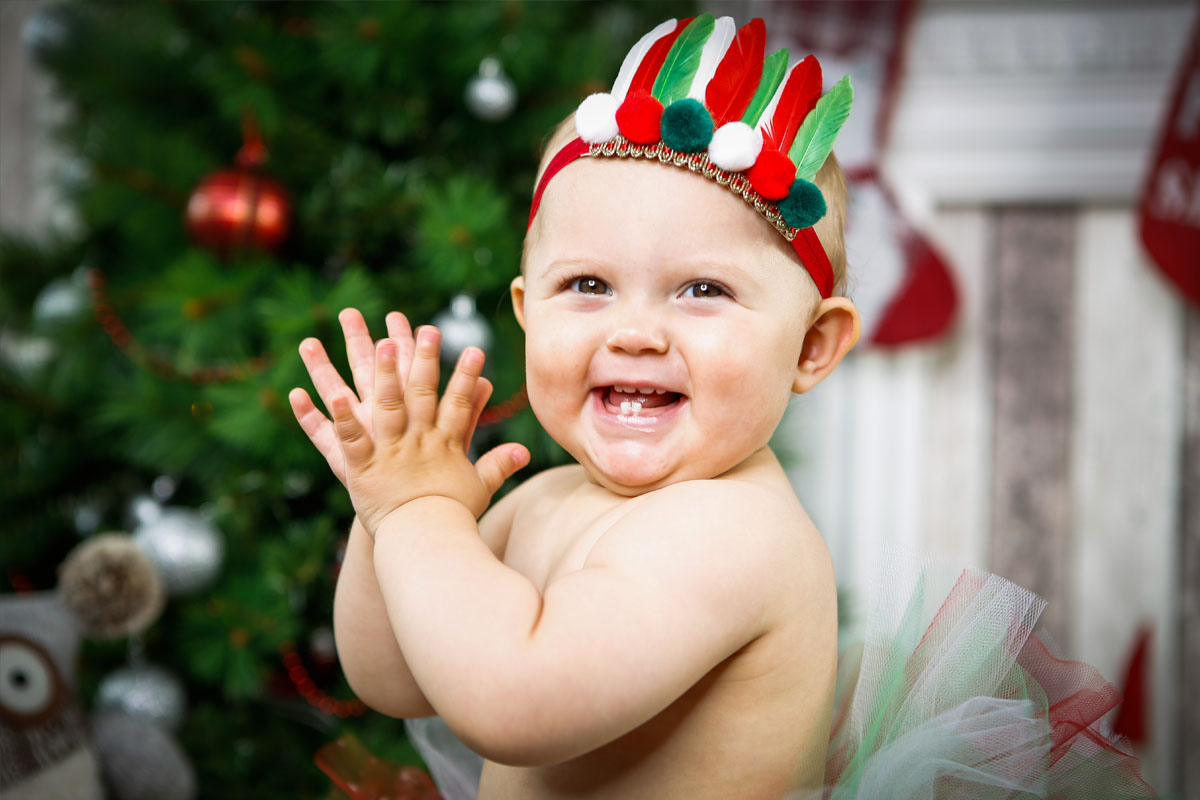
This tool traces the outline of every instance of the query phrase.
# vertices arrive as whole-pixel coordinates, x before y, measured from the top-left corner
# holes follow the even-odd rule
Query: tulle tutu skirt
[[[1154,793],[1141,777],[1139,762],[1116,740],[1100,731],[1100,720],[1121,701],[1119,693],[1091,665],[1059,659],[1048,636],[1034,627],[1046,603],[1033,593],[994,574],[972,569],[953,571],[927,562],[906,567],[912,560],[895,554],[881,562],[890,565],[874,586],[862,638],[841,653],[824,788],[818,791],[791,794],[786,800],[906,800],[988,800],[992,798],[1075,798],[1095,800],[1153,797]],[[437,717],[404,721],[410,738],[425,761],[444,800],[475,800],[483,760],[463,745]]]
[[[955,571],[927,563],[910,569],[904,566],[910,559],[897,555],[884,561],[891,566],[876,582],[862,640],[841,653],[824,791],[813,795],[834,800],[854,798],[922,798],[986,800],[990,798],[1084,798],[1094,800],[1155,796],[1141,776],[1139,762],[1117,741],[1100,730],[1101,719],[1121,702],[1120,693],[1088,664],[1060,659],[1048,635],[1034,627],[1046,603],[1033,593],[997,575],[974,569]]]

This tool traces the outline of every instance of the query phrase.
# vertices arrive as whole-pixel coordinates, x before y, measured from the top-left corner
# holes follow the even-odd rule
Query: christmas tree
[[[363,709],[340,677],[329,626],[339,554],[353,514],[347,495],[293,419],[286,392],[310,383],[295,348],[307,336],[320,337],[348,380],[337,315],[343,307],[360,308],[378,339],[388,309],[444,326],[447,349],[486,344],[495,393],[476,440],[478,453],[503,440],[528,444],[534,460],[523,476],[566,459],[523,404],[522,338],[505,297],[519,258],[537,156],[547,134],[588,92],[605,90],[633,39],[663,18],[687,15],[687,4],[171,2],[104,4],[82,1],[43,6],[25,27],[23,40],[34,60],[51,75],[68,113],[55,134],[64,159],[60,189],[77,223],[68,234],[0,235],[0,417],[3,421],[0,503],[7,520],[0,546],[5,591],[53,589],[58,565],[80,540],[112,530],[131,532],[160,569],[170,597],[161,618],[135,640],[86,644],[77,693],[86,706],[103,688],[114,704],[124,701],[110,676],[129,661],[156,665],[183,684],[187,707],[177,734],[205,796],[324,796],[329,783],[312,765],[314,751],[351,729],[380,757],[416,764],[400,723]]]

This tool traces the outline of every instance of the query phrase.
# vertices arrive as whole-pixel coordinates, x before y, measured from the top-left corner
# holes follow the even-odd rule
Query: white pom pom
[[[595,93],[584,99],[575,113],[575,128],[581,139],[590,144],[598,144],[610,141],[619,134],[616,118],[618,103],[613,95],[606,93]]]
[[[723,125],[716,130],[709,145],[708,152],[711,161],[722,169],[730,171],[743,171],[753,166],[762,148],[762,134],[742,121],[735,121]]]

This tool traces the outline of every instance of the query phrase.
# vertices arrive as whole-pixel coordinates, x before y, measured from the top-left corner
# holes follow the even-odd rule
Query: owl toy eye
[[[61,679],[51,658],[40,646],[26,639],[6,636],[0,638],[0,719],[16,724],[26,725],[44,720],[56,711],[64,695]]]

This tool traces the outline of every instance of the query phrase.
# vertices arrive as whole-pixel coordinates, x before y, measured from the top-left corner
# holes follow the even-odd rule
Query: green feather
[[[714,29],[714,16],[708,12],[698,16],[684,28],[670,49],[655,81],[651,93],[664,107],[687,96],[699,66],[704,45],[712,34]]]
[[[765,58],[760,82],[741,120],[751,127],[755,127],[758,123],[760,117],[773,97],[784,77],[788,61],[788,50],[780,49]]]
[[[811,181],[823,165],[850,111],[853,99],[853,90],[849,75],[846,75],[818,101],[815,107],[804,120],[788,153],[789,157],[797,166],[796,177]]]

